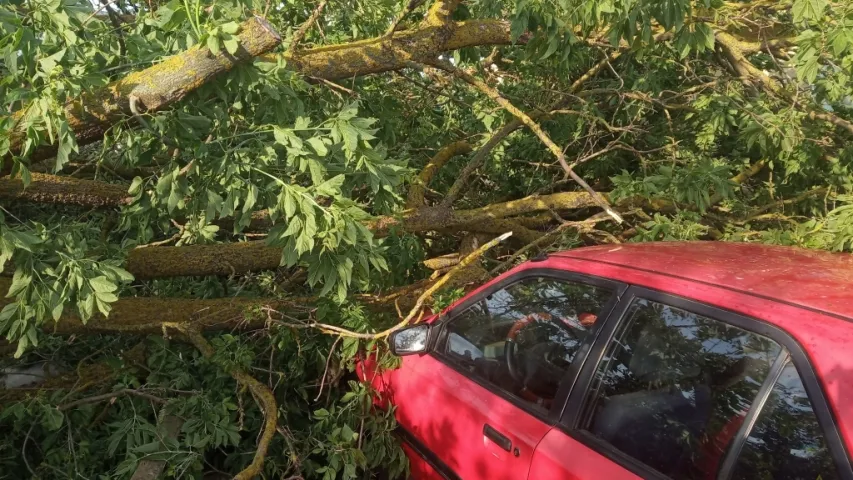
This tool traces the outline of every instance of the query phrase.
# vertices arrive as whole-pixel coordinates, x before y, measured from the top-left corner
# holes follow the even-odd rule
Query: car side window
[[[808,479],[834,480],[839,477],[827,444],[800,377],[792,363],[788,361],[783,370],[743,446],[732,476],[734,480]]]
[[[777,343],[767,338],[692,312],[638,297],[632,302],[598,366],[584,405],[581,428],[636,460],[672,478],[687,479],[714,478],[729,445],[742,424],[751,405],[782,349]]]
[[[541,409],[549,409],[561,381],[604,307],[613,296],[613,291],[606,288],[543,277],[525,279],[489,295],[452,318],[447,325],[443,344],[437,350],[468,373]]]

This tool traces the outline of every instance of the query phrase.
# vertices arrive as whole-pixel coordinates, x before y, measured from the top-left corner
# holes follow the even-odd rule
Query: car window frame
[[[618,305],[621,297],[628,289],[628,284],[617,280],[589,275],[581,273],[551,268],[529,268],[508,276],[467,298],[462,302],[441,314],[433,324],[435,332],[427,354],[461,375],[540,420],[552,426],[557,423],[585,361],[587,355],[609,317]],[[447,325],[473,305],[498,291],[531,278],[545,278],[611,289],[614,294],[604,306],[591,333],[581,346],[572,363],[571,367],[561,381],[552,406],[547,412],[535,408],[528,402],[504,390],[463,368],[453,359],[438,349],[444,344],[447,333]]]
[[[778,378],[781,368],[777,368],[781,358],[789,356],[802,381],[841,480],[853,480],[853,469],[849,455],[838,428],[837,420],[810,359],[800,344],[786,331],[765,321],[660,290],[631,285],[620,298],[619,304],[612,309],[607,319],[600,325],[595,342],[587,353],[583,368],[574,382],[576,388],[571,391],[557,425],[562,431],[614,462],[643,478],[668,480],[670,478],[597,437],[591,433],[578,427],[582,419],[584,403],[597,370],[609,345],[618,329],[627,321],[627,313],[634,300],[642,299],[660,303],[703,316],[768,338],[778,343],[783,349],[761,386],[747,413],[746,419],[757,418]],[[717,474],[717,480],[728,480],[732,474],[741,449],[731,449],[722,457]],[[741,428],[732,440],[732,445],[745,442],[754,425],[754,421],[746,428]]]

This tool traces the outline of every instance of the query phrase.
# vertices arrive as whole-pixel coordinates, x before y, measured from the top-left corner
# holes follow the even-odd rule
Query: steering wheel
[[[540,369],[555,370],[554,372],[544,372],[547,376],[560,375],[564,372],[555,366],[549,369],[550,364],[548,359],[555,350],[559,349],[560,345],[549,341],[543,342],[526,349],[523,360],[519,358],[517,350],[517,338],[520,332],[527,327],[538,322],[553,322],[554,318],[550,313],[532,313],[516,321],[507,334],[504,347],[504,355],[508,371],[513,380],[522,386],[521,396],[538,403],[546,401],[537,393],[528,390],[528,383]],[[573,334],[578,330],[585,330],[593,325],[597,319],[596,315],[589,313],[580,313],[577,321],[561,320],[570,327],[568,331]]]

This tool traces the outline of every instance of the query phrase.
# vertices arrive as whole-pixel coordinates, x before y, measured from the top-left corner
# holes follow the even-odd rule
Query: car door
[[[396,416],[410,449],[418,452],[445,478],[511,480],[526,479],[535,447],[556,422],[565,403],[567,393],[597,329],[598,319],[606,317],[616,302],[620,284],[551,270],[523,272],[492,285],[466,299],[443,316],[433,327],[435,342],[430,354],[403,358],[405,374],[392,374],[384,391],[396,408]]]
[[[806,388],[802,376],[813,374],[799,346],[784,331],[759,321],[671,295],[632,286],[603,327],[588,357],[559,424],[537,446],[528,478],[597,479],[671,478],[693,480],[764,478],[785,479],[850,479],[850,466],[821,391]]]

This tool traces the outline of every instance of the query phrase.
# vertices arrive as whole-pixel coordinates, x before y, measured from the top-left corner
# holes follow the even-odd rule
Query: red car
[[[581,248],[532,260],[485,284],[428,321],[397,332],[391,338],[392,350],[403,357],[401,368],[375,374],[367,362],[359,370],[380,392],[381,401],[394,405],[414,479],[609,479],[665,478],[680,479],[792,479],[815,480],[853,479],[849,449],[853,442],[853,256],[749,244],[691,242],[638,244]]]

